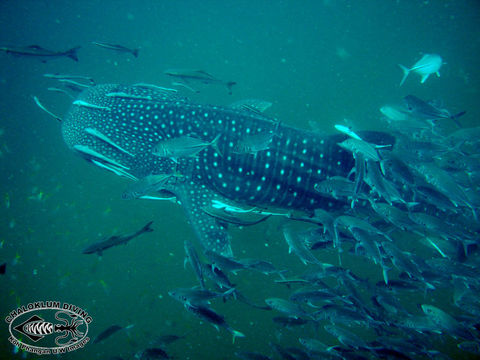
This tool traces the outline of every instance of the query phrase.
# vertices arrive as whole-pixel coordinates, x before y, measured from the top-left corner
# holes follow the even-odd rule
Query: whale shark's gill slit
[[[126,170],[130,170],[130,168],[121,164],[118,162],[112,159],[107,157],[96,151],[84,145],[74,145],[73,148],[78,152],[85,156],[90,160],[93,158],[96,158],[101,161],[119,168],[122,168]]]
[[[130,156],[134,157],[135,155],[123,148],[105,135],[99,131],[93,128],[85,128],[85,132],[103,141],[117,149]]]

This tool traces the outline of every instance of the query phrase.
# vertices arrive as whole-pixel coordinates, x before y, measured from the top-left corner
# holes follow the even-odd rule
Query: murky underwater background
[[[181,207],[170,202],[124,201],[120,196],[129,182],[89,164],[68,150],[61,137],[60,124],[39,109],[31,97],[36,96],[55,113],[63,116],[72,100],[46,89],[57,84],[41,75],[47,73],[88,74],[99,83],[150,83],[171,87],[171,80],[162,73],[167,68],[199,68],[225,80],[237,81],[231,96],[223,86],[201,86],[198,95],[182,89],[194,102],[226,105],[244,98],[262,98],[274,103],[268,114],[290,125],[310,130],[312,122],[322,131],[334,133],[333,125],[349,120],[358,129],[378,130],[384,128],[379,108],[387,103],[400,103],[404,95],[413,94],[420,98],[438,100],[453,113],[468,111],[461,121],[464,127],[480,126],[479,104],[480,3],[473,1],[261,1],[24,1],[0,1],[0,46],[40,45],[48,49],[63,50],[79,45],[79,62],[64,58],[43,63],[35,59],[16,57],[0,52],[0,263],[7,262],[6,274],[0,277],[0,315],[4,316],[19,305],[40,300],[55,300],[72,303],[85,309],[94,319],[89,329],[92,339],[110,325],[135,326],[127,332],[120,332],[99,344],[94,344],[60,357],[71,359],[109,359],[118,356],[127,359],[149,346],[156,336],[166,334],[188,335],[167,347],[168,353],[178,359],[233,359],[236,351],[253,351],[272,356],[271,341],[286,347],[300,347],[298,337],[315,337],[329,345],[337,345],[339,340],[309,324],[289,330],[275,325],[271,319],[279,313],[256,309],[235,301],[214,300],[212,307],[226,317],[227,323],[247,336],[232,344],[231,335],[199,321],[166,293],[173,288],[193,286],[197,282],[189,267],[184,268],[183,239],[195,240]],[[280,269],[288,269],[290,277],[304,272],[307,268],[289,251],[280,229],[281,219],[272,219],[252,227],[230,229],[235,256],[268,260]],[[230,278],[244,294],[258,304],[270,297],[288,298],[292,290],[273,282],[277,277],[246,271]],[[439,53],[446,63],[441,69],[441,77],[432,76],[422,85],[415,73],[399,88],[402,73],[397,64],[412,65],[425,53]],[[154,231],[122,246],[107,250],[102,257],[81,254],[86,245],[107,236],[135,231],[152,219]],[[432,303],[453,315],[465,315],[453,305],[449,288],[429,293],[407,293],[400,298],[409,312],[421,314],[420,303]],[[344,252],[342,266],[373,283],[383,280],[379,267],[362,258]],[[446,334],[437,336],[437,349],[456,359],[476,357],[456,349],[456,341]],[[0,325],[0,359],[23,358],[8,341],[8,325]],[[138,58],[96,47],[91,41],[103,41],[140,49]],[[338,265],[336,249],[316,250],[315,255],[322,261]],[[424,257],[436,255],[429,249],[406,237],[410,247]],[[350,330],[372,341],[377,335],[371,330],[353,324]]]

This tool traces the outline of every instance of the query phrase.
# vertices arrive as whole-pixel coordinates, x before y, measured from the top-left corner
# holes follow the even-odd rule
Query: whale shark
[[[208,209],[219,204],[224,207],[244,209],[282,209],[288,211],[302,211],[311,215],[315,209],[336,209],[346,205],[342,201],[325,196],[315,190],[315,185],[331,177],[338,176],[347,177],[355,165],[351,154],[337,145],[348,137],[344,134],[322,135],[315,132],[295,128],[279,122],[258,111],[248,108],[197,104],[171,90],[144,84],[133,85],[103,84],[90,87],[84,91],[73,101],[62,123],[63,138],[69,148],[94,165],[136,182],[154,175],[170,174],[154,190],[160,193],[173,195],[184,209],[186,216],[203,248],[227,256],[233,255],[227,228],[228,223],[210,215]],[[192,156],[181,156],[174,159],[156,154],[154,150],[157,144],[181,137],[197,140],[207,144]],[[240,145],[251,142],[258,138],[263,140],[262,146],[244,151],[239,151]],[[207,146],[215,140],[215,146]]]

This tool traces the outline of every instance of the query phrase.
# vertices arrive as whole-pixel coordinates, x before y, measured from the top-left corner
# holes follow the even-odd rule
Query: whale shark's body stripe
[[[83,146],[128,168],[128,173],[138,179],[148,175],[179,172],[183,175],[181,181],[174,177],[167,184],[165,189],[176,195],[186,212],[188,218],[205,248],[225,254],[231,254],[228,236],[223,226],[202,211],[202,207],[211,205],[212,200],[264,208],[271,207],[311,211],[317,208],[334,208],[345,204],[326,198],[314,190],[315,184],[332,176],[347,176],[354,165],[352,155],[336,145],[347,137],[343,134],[326,137],[277,123],[259,113],[217,106],[195,104],[177,95],[145,87],[116,85],[92,86],[80,95],[75,103],[87,103],[92,106],[72,106],[63,123],[63,135],[66,142],[72,148]],[[176,163],[170,159],[154,156],[151,151],[157,143],[165,139],[183,136],[195,137],[209,142],[220,134],[217,151],[214,147],[207,147],[195,157],[178,158]],[[235,151],[237,145],[249,136],[270,131],[274,135],[268,148],[252,154]],[[84,129],[94,129],[108,138],[108,143]],[[100,156],[88,158],[88,153],[81,153],[89,161],[103,162]],[[113,93],[121,93],[123,96],[108,96]]]

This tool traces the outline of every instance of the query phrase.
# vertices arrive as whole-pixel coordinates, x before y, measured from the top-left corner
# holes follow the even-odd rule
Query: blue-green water
[[[212,307],[225,316],[229,324],[247,335],[232,344],[230,335],[196,319],[166,294],[172,288],[192,286],[197,282],[189,268],[184,269],[183,239],[195,239],[180,206],[168,202],[124,201],[119,197],[129,182],[90,165],[68,150],[62,139],[59,124],[36,106],[31,96],[37,96],[55,113],[61,115],[67,111],[71,99],[45,90],[58,84],[41,75],[45,73],[83,74],[93,77],[99,83],[151,83],[170,87],[171,80],[162,74],[166,68],[200,68],[222,79],[236,81],[232,96],[221,86],[202,86],[199,94],[184,92],[195,101],[223,105],[245,98],[259,98],[274,102],[269,114],[289,125],[307,129],[313,120],[321,130],[333,132],[333,125],[348,119],[359,129],[382,129],[379,108],[387,103],[398,102],[407,94],[439,100],[454,113],[464,110],[468,112],[461,120],[464,127],[479,126],[479,99],[480,5],[477,1],[242,1],[152,1],[1,1],[0,6],[0,46],[39,44],[45,48],[62,50],[81,45],[78,63],[66,58],[44,62],[0,53],[0,167],[1,171],[0,262],[7,262],[7,273],[1,277],[0,315],[5,316],[17,306],[40,300],[59,300],[81,306],[94,318],[90,328],[92,338],[112,324],[135,324],[128,334],[121,332],[100,344],[87,344],[85,348],[60,357],[71,359],[107,359],[118,355],[126,359],[147,347],[155,335],[174,333],[188,336],[168,347],[168,353],[180,359],[231,359],[236,351],[255,351],[273,354],[268,342],[277,342],[286,347],[299,346],[298,337],[314,337],[331,346],[339,341],[321,329],[317,333],[312,326],[287,330],[275,326],[271,319],[279,313],[258,310],[234,301],[215,300]],[[280,220],[274,219],[250,228],[230,230],[233,250],[238,257],[254,257],[271,261],[277,268],[290,270],[289,275],[301,274],[306,268],[294,255],[290,255],[280,230]],[[244,272],[231,278],[243,293],[259,304],[269,297],[289,297],[291,290],[273,283],[273,277]],[[80,253],[87,244],[113,234],[133,231],[153,219],[155,231],[122,246],[106,251],[102,259]],[[410,74],[402,88],[398,86],[402,76],[398,63],[410,66],[424,53],[439,53],[446,63],[441,69],[441,77],[432,76],[422,85],[417,74]],[[401,299],[412,313],[421,314],[416,304],[430,302],[455,315],[465,315],[452,305],[449,288],[440,292],[409,294]],[[359,257],[346,255],[343,266],[374,282],[383,279],[379,268]],[[90,41],[102,41],[141,48],[138,59],[93,46]],[[0,325],[0,358],[22,358],[8,341],[8,325]],[[438,336],[437,349],[457,359],[470,356],[457,350],[450,335]],[[329,249],[315,253],[322,261],[337,264],[337,250]],[[376,337],[371,328],[364,335],[368,341]],[[364,333],[364,328],[352,325],[353,332]],[[418,244],[418,251],[428,257],[426,250]]]

